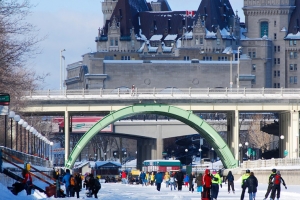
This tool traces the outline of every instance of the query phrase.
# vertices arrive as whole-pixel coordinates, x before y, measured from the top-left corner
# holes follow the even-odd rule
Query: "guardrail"
[[[30,163],[31,165],[40,166],[51,168],[52,166],[51,161],[35,156],[24,153],[17,151],[11,149],[6,147],[0,146],[0,149],[5,151],[11,155],[17,157],[26,163]],[[5,155],[7,154],[2,154],[3,157],[12,162],[17,162],[9,156]],[[18,164],[22,164],[24,163],[20,163]]]
[[[275,99],[279,98],[300,99],[300,88],[235,88],[135,88],[134,90],[121,88],[115,89],[100,89],[92,89],[70,90],[47,90],[25,91],[23,96],[28,99],[47,98],[79,98],[77,97],[86,98],[101,98],[110,97],[117,98],[115,97],[130,98],[142,97],[167,98],[177,97],[190,98],[198,97],[207,98],[248,98],[252,99],[261,98],[270,98]]]
[[[244,161],[241,166],[242,166],[243,169],[256,168],[268,167],[275,166],[300,166],[300,158],[296,158],[292,159],[288,158],[279,158],[277,159],[260,160],[248,161]]]

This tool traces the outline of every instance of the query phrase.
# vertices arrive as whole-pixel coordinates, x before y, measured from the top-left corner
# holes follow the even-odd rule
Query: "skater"
[[[227,180],[228,188],[228,193],[230,193],[230,186],[233,192],[234,193],[235,193],[234,184],[234,177],[231,170],[230,172],[229,170],[227,177],[226,175],[225,183],[225,185]]]
[[[272,183],[273,178],[276,174],[277,169],[276,171],[276,169],[272,169],[272,172],[269,177],[268,182],[268,186],[267,191],[265,195],[265,198],[262,200],[267,200],[268,197],[271,192],[273,185],[273,181]]]
[[[179,169],[180,170],[176,173],[175,178],[176,182],[177,180],[178,191],[182,191],[182,188],[184,176],[183,172]]]
[[[251,172],[249,177],[247,179],[245,185],[246,183],[246,187],[248,187],[249,199],[250,200],[255,200],[258,184],[258,181],[256,177],[255,177],[253,172]]]
[[[27,195],[31,195],[32,183],[32,178],[29,171],[25,169],[23,169],[22,174],[23,178],[24,178],[22,182],[24,186],[24,188],[26,191]]]
[[[159,172],[161,171],[157,170],[157,172],[155,176],[155,181],[157,189],[157,191],[160,191],[161,187],[161,184],[163,180],[163,174]]]
[[[200,192],[202,197],[202,189],[203,185],[202,181],[203,177],[202,173],[199,173],[199,174],[196,178],[195,182],[197,187],[197,192]]]
[[[202,199],[205,200],[209,200],[210,198],[210,192],[211,188],[212,180],[211,176],[210,171],[211,170],[207,169],[206,168],[205,173],[203,176],[203,180],[202,182],[203,186]]]
[[[144,171],[143,170],[140,174],[140,180],[143,187],[145,183],[146,186],[146,180],[145,182],[146,178],[146,175]]]
[[[66,193],[66,197],[70,197],[70,180],[71,176],[70,171],[69,169],[66,169],[66,173],[63,178],[62,181],[64,184],[65,182]]]
[[[247,187],[245,183],[248,178],[249,178],[250,174],[250,170],[248,169],[247,169],[245,174],[243,174],[242,179],[241,185],[242,191],[240,200],[244,200],[245,191]]]
[[[193,193],[194,191],[195,176],[194,172],[192,172],[189,176],[189,183],[188,181],[189,187],[189,191]]]
[[[173,174],[171,174],[170,177],[170,181],[169,182],[171,190],[172,192],[172,187],[173,187],[175,191],[176,189],[176,184],[175,179]]]
[[[219,184],[222,189],[222,180],[219,174],[219,171],[215,173],[212,177],[211,193],[211,196],[213,200],[217,200],[218,195],[219,191]]]
[[[169,180],[170,182],[170,174],[167,172],[165,172],[164,180],[166,184],[167,189],[168,188],[170,183]]]
[[[285,182],[281,176],[280,171],[277,171],[272,180],[273,184],[270,200],[275,200],[275,195],[277,191],[277,200],[279,200],[280,196],[281,188],[281,184],[280,186],[281,182],[285,187],[286,190],[287,188],[287,187],[285,183]]]
[[[189,183],[189,176],[186,174],[184,177],[184,183],[185,187],[188,187]]]

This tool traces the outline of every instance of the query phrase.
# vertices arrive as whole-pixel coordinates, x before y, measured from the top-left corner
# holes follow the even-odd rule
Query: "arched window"
[[[268,22],[264,21],[265,22],[261,22],[260,26],[261,32],[261,37],[265,36],[264,35],[268,36]]]

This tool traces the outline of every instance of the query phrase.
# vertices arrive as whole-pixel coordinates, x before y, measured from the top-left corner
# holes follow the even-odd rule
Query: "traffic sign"
[[[9,111],[9,107],[8,107],[10,103],[10,95],[6,93],[0,93],[0,115],[8,115]]]

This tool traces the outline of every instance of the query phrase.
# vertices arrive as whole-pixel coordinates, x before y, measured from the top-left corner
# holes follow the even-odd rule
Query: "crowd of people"
[[[190,192],[194,192],[196,186],[196,192],[201,193],[201,200],[217,200],[220,186],[222,189],[222,183],[227,184],[228,193],[232,192],[235,193],[234,176],[230,170],[226,176],[223,176],[222,170],[216,171],[217,170],[211,171],[207,168],[202,175],[202,172],[197,175],[193,172],[186,174],[182,170],[167,172],[162,172],[158,170],[155,172],[146,172],[142,171],[138,177],[136,177],[136,183],[145,186],[156,186],[156,190],[160,192],[163,181],[168,189],[169,187],[171,191],[175,190],[182,191],[182,187],[188,187]],[[98,177],[94,177],[92,173],[85,174],[84,180],[79,173],[71,174],[69,169],[66,169],[61,181],[58,170],[55,170],[53,176],[59,183],[62,182],[65,186],[65,194],[57,197],[67,196],[65,197],[75,197],[79,198],[79,192],[85,187],[87,192],[87,197],[93,197],[97,198],[98,191],[102,188]],[[280,200],[281,184],[287,189],[286,183],[282,177],[280,172],[272,168],[272,172],[268,178],[268,186],[264,200]],[[241,186],[242,190],[240,200],[244,200],[246,191],[249,193],[249,200],[255,200],[258,186],[258,181],[253,172],[246,170],[246,173],[241,176]],[[26,190],[27,195],[31,195],[32,183],[31,173],[25,169],[22,171],[23,181],[15,188],[19,187]],[[120,175],[123,184],[128,184],[128,174],[123,170]]]

